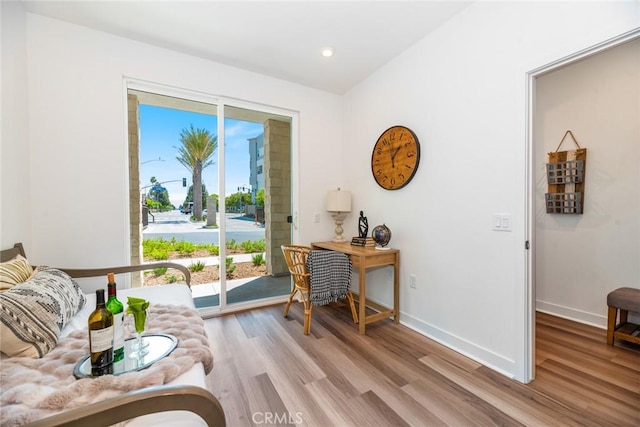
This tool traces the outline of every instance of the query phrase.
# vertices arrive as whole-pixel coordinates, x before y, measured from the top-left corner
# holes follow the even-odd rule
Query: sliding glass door
[[[291,214],[291,118],[249,108],[224,105],[224,138],[225,142],[224,157],[225,206],[226,292],[226,302],[228,306],[242,305],[257,300],[280,298],[290,293],[290,282],[280,248],[282,244],[291,242],[291,226],[287,219]]]
[[[290,292],[290,280],[279,245],[291,242],[292,188],[291,160],[293,115],[253,108],[252,104],[222,101],[216,98],[197,95],[131,83],[128,90],[129,120],[131,248],[133,262],[167,259],[183,264],[191,270],[194,301],[204,314],[237,309],[283,300]],[[138,279],[145,286],[180,281],[179,271],[155,271]]]

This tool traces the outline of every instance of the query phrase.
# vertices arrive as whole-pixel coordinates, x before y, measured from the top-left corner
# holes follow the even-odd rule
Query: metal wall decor
[[[584,207],[584,190],[585,172],[587,151],[586,148],[581,148],[573,134],[570,130],[567,129],[555,152],[548,153],[548,157],[549,161],[546,166],[547,173],[548,191],[545,195],[546,209],[546,213],[573,214],[582,214]],[[558,151],[567,136],[571,137],[578,149],[569,151]]]

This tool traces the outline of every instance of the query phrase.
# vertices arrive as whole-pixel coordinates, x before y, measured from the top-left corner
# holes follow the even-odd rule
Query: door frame
[[[127,100],[128,90],[135,90],[188,100],[217,106],[218,122],[218,158],[224,158],[224,107],[235,107],[257,111],[278,116],[291,117],[291,155],[290,159],[291,173],[291,214],[297,219],[300,192],[299,187],[299,115],[298,111],[230,97],[211,94],[162,84],[125,76],[123,80],[123,97],[125,104],[125,122],[128,126],[127,111]],[[198,309],[203,316],[211,316],[258,307],[263,305],[284,302],[288,299],[288,295],[271,298],[267,300],[258,300],[237,304],[230,308],[226,304],[226,278],[221,277],[220,306]],[[225,184],[225,167],[223,163],[218,169],[218,185],[222,188]],[[291,229],[291,242],[299,241],[299,232],[295,219]],[[127,212],[126,230],[127,236],[131,236],[131,213],[130,208]],[[226,248],[221,244],[219,256],[221,260],[226,259]],[[219,233],[221,237],[226,231],[226,224],[221,220]],[[224,209],[224,198],[220,199],[220,210]],[[127,130],[127,136],[125,140],[126,149],[128,150],[129,139]],[[127,247],[128,257],[131,258],[131,249],[129,243]],[[129,168],[126,168],[128,182],[131,178]],[[126,194],[127,206],[129,203],[129,194]]]
[[[535,257],[535,214],[536,210],[535,199],[534,138],[533,131],[536,118],[534,113],[536,97],[536,79],[543,75],[604,51],[617,47],[640,38],[640,27],[541,66],[526,72],[526,125],[525,182],[526,182],[525,221],[526,239],[529,245],[526,256],[525,270],[526,280],[526,297],[528,302],[525,306],[525,346],[525,356],[529,359],[525,361],[525,382],[531,382],[535,377],[535,320],[536,306],[535,277],[536,262]]]

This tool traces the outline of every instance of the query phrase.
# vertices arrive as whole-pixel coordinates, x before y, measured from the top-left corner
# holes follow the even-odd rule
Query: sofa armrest
[[[90,425],[94,427],[110,426],[139,416],[166,411],[183,410],[189,411],[198,415],[210,426],[221,427],[226,426],[226,419],[221,404],[215,396],[205,389],[194,386],[177,385],[173,386],[162,386],[152,387],[135,391],[100,402],[83,406],[41,419],[29,424],[30,427],[54,427],[61,426],[70,427],[74,426],[79,427]]]
[[[189,269],[181,264],[169,262],[161,261],[152,263],[104,268],[82,269],[53,267],[63,271],[73,278],[80,278],[104,276],[110,272],[117,274],[124,273],[149,270],[164,267],[178,269],[184,274],[186,283],[191,288],[191,278]],[[21,255],[26,258],[26,252],[22,243],[16,243],[12,248],[0,251],[0,261],[4,262],[8,261],[18,255]]]
[[[191,277],[189,269],[185,266],[177,263],[167,262],[153,262],[155,263],[140,264],[125,266],[102,268],[85,269],[63,268],[56,267],[56,268],[65,272],[73,278],[80,278],[104,276],[111,272],[116,274],[150,270],[164,267],[178,269],[184,274],[187,286],[191,287]]]

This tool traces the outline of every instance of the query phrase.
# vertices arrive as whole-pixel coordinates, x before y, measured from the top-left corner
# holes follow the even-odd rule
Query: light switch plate
[[[494,231],[505,231],[512,232],[512,214],[493,214],[493,220],[492,222]]]

